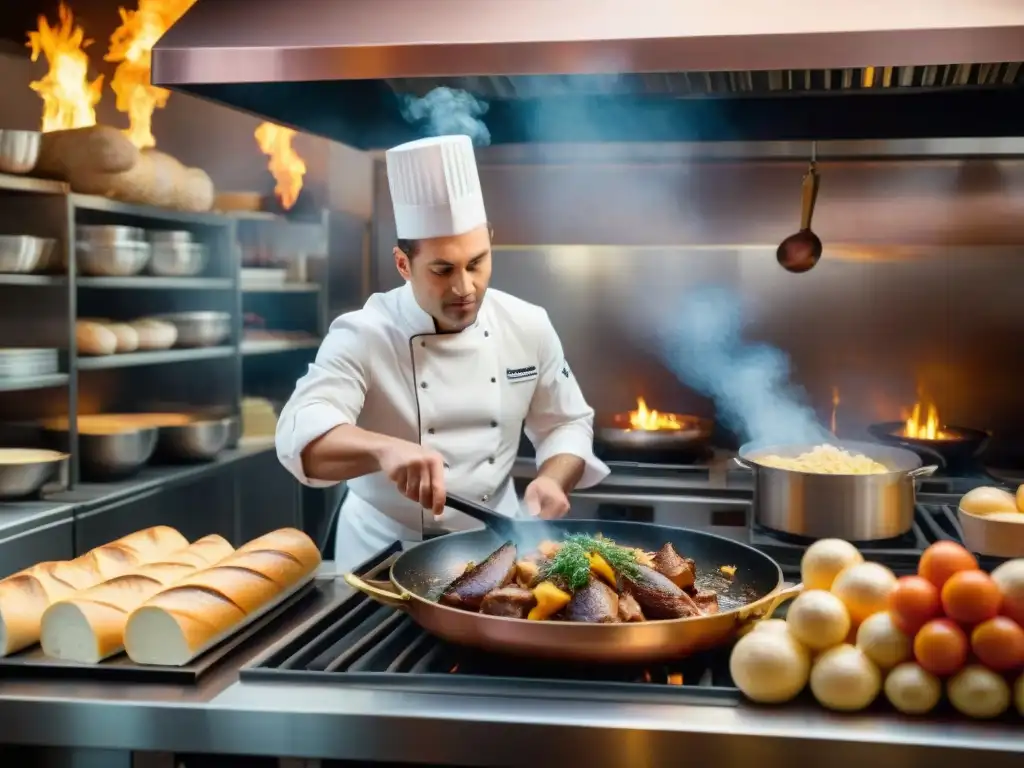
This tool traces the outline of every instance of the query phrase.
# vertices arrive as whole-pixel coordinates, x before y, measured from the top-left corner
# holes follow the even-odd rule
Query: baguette
[[[100,546],[73,560],[41,563],[17,573],[0,581],[0,656],[6,656],[39,642],[41,617],[51,603],[126,573],[139,565],[153,561],[188,546],[187,540],[175,529],[165,526],[155,526],[134,533],[108,544]]]
[[[220,535],[211,535],[199,540],[184,550],[134,569],[129,573],[109,580],[51,604],[43,614],[41,625],[41,647],[46,656],[82,663],[97,663],[123,650],[124,629],[129,614],[152,596],[198,569],[208,567],[231,555],[235,549]]]
[[[210,568],[192,573],[154,596],[131,614],[125,627],[124,644],[128,656],[134,663],[173,666],[183,666],[235,630],[257,617],[284,594],[296,588],[315,573],[321,561],[320,551],[310,538],[297,529],[285,528],[267,534],[243,545],[233,555]]]

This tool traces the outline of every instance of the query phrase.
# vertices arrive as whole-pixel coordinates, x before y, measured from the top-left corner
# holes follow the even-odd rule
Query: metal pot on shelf
[[[915,501],[915,478],[931,475],[939,468],[935,465],[923,466],[921,458],[913,451],[866,442],[837,440],[830,443],[849,452],[865,455],[888,468],[888,473],[853,475],[809,473],[767,466],[759,463],[759,459],[770,456],[796,457],[813,449],[815,444],[747,444],[741,447],[735,463],[755,474],[754,523],[774,531],[803,538],[840,538],[854,542],[890,539],[906,534],[913,525]]]

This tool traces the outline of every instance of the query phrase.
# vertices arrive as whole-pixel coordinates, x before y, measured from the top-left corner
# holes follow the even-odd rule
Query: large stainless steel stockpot
[[[938,466],[922,466],[921,457],[908,450],[866,442],[833,440],[829,443],[850,452],[866,455],[888,468],[886,473],[858,475],[818,474],[771,467],[760,464],[758,459],[769,456],[796,457],[813,449],[817,444],[748,444],[741,447],[736,463],[755,474],[754,523],[775,531],[805,538],[840,538],[855,542],[888,539],[906,534],[913,525],[915,498],[915,478],[932,474]]]

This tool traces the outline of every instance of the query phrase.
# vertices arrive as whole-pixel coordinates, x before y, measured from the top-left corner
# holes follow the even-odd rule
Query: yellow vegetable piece
[[[736,575],[737,567],[733,565],[722,565],[719,569],[722,574],[729,578],[732,578]]]
[[[544,581],[537,585],[532,591],[537,603],[535,607],[528,614],[527,619],[537,621],[545,620],[549,618],[567,605],[571,599],[571,595],[560,589],[553,583],[549,581]]]
[[[591,552],[588,556],[591,570],[607,582],[612,586],[616,586],[617,581],[613,570],[606,560],[599,554]]]

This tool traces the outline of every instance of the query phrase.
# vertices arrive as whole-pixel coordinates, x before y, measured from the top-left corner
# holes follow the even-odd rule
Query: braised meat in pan
[[[653,553],[622,546],[601,537],[573,535],[560,542],[543,542],[536,550],[521,557],[512,542],[506,542],[479,564],[470,564],[441,594],[440,603],[454,608],[508,618],[595,623],[618,623],[685,618],[717,613],[719,609],[717,592],[697,588],[697,571],[694,561],[679,554],[669,542]]]

